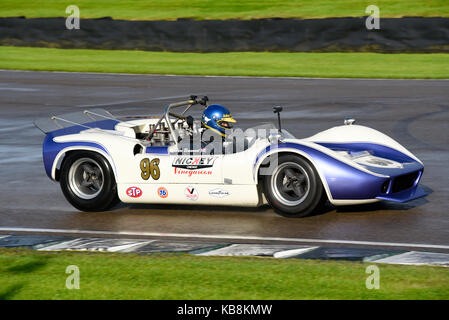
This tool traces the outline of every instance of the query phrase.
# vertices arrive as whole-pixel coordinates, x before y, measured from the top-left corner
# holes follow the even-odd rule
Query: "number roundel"
[[[141,160],[140,165],[141,173],[141,177],[143,180],[147,180],[151,177],[154,180],[158,180],[160,177],[160,171],[159,167],[160,159],[156,158],[150,161],[150,159],[146,158],[145,158]]]

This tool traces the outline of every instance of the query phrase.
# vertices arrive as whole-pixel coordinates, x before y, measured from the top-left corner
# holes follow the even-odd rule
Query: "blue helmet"
[[[207,107],[204,111],[202,117],[202,124],[203,126],[216,132],[225,137],[225,129],[232,129],[232,123],[235,123],[236,121],[232,116],[229,110],[223,106],[216,104],[212,104]]]

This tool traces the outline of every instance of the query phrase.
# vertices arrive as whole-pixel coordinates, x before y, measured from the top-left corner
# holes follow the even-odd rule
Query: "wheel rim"
[[[75,161],[72,165],[69,171],[69,183],[70,187],[74,194],[80,198],[88,200],[96,197],[102,191],[104,183],[104,178],[103,171],[100,166],[95,160],[88,158],[82,158]]]
[[[298,205],[304,201],[309,193],[310,189],[310,179],[305,169],[295,162],[287,162],[279,165],[272,175],[271,182],[271,186],[276,199],[283,204],[289,206],[294,206]]]

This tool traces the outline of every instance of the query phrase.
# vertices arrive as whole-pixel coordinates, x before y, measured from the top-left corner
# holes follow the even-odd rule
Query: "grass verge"
[[[301,260],[278,260],[271,258],[220,257],[202,257],[183,254],[164,254],[144,255],[126,254],[55,252],[46,253],[28,250],[0,249],[0,299],[449,299],[449,274],[445,268],[439,267],[380,265],[380,290],[366,290],[366,263]],[[68,275],[64,272],[69,265],[79,266],[80,276],[80,290],[68,290],[65,286]]]
[[[351,16],[355,17],[366,16],[365,7],[373,4],[372,0],[244,0],[228,0],[224,1],[208,0],[106,0],[78,0],[74,2],[70,0],[39,0],[35,1],[21,0],[2,0],[0,12],[0,17],[24,16],[28,18],[45,17],[58,17],[67,16],[65,10],[67,6],[75,4],[80,8],[81,18],[96,18],[109,16],[115,19],[136,20],[174,20],[178,18],[209,19],[251,19],[277,17],[290,18],[294,17],[307,18],[345,17]],[[449,2],[445,0],[409,0],[405,1],[391,0],[377,0],[375,4],[380,8],[381,17],[423,16],[427,17],[436,16],[449,17]]]
[[[99,72],[156,74],[201,75],[252,76],[281,76],[304,77],[355,78],[431,78],[436,79],[449,78],[449,54],[389,54],[367,53],[283,53],[261,52],[205,53],[183,53],[113,50],[65,49],[18,47],[0,46],[0,69],[12,69],[46,71]]]

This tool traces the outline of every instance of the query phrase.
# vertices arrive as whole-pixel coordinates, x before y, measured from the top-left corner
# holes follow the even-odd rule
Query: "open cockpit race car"
[[[353,124],[354,119],[346,119],[344,124],[318,133],[305,139],[298,139],[281,127],[279,115],[281,107],[273,108],[279,119],[278,129],[274,124],[265,124],[244,130],[232,129],[223,137],[208,133],[200,121],[193,118],[190,114],[194,106],[204,109],[208,106],[208,98],[191,96],[188,100],[168,105],[160,117],[128,117],[116,118],[106,110],[96,109],[36,120],[35,125],[46,134],[43,146],[43,159],[46,172],[51,179],[59,182],[66,199],[76,208],[83,211],[106,211],[121,201],[125,203],[244,206],[255,207],[269,203],[278,214],[288,217],[302,217],[310,214],[326,200],[335,205],[346,205],[368,203],[382,200],[404,202],[426,196],[419,183],[423,173],[423,163],[399,143],[379,131],[363,126]]]

